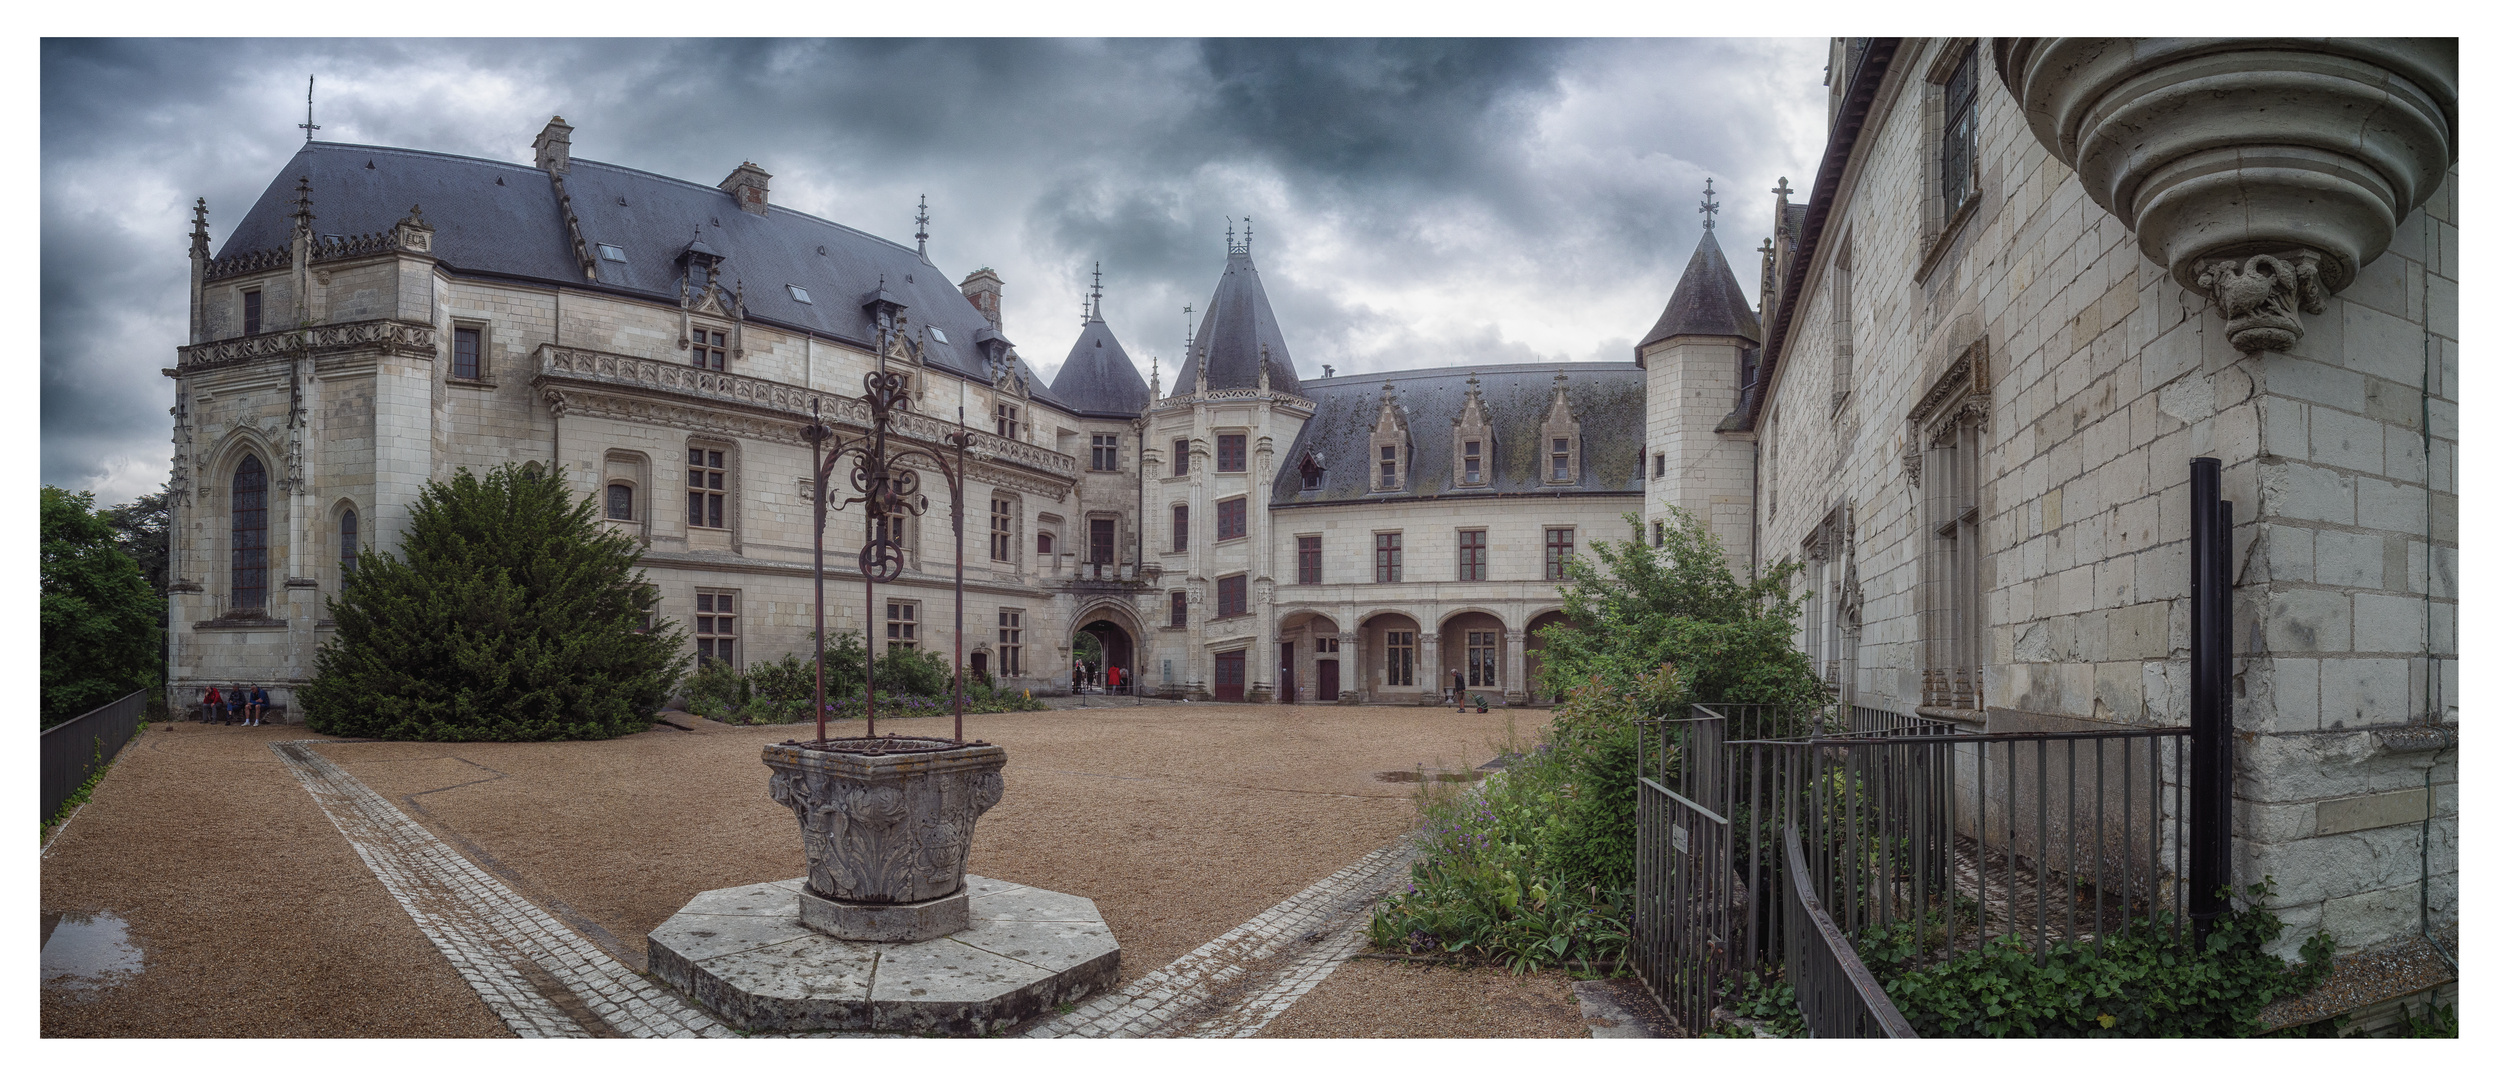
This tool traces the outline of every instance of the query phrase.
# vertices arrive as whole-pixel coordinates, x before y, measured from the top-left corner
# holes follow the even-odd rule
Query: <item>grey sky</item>
[[[1714,176],[1724,248],[1749,289],[1778,174],[1804,190],[1824,139],[1823,40],[1601,40],[373,41],[52,41],[42,44],[42,479],[117,502],[156,489],[168,468],[172,362],[186,319],[188,206],[205,195],[217,245],[300,143],[305,75],[318,75],[318,138],[528,161],[531,138],[553,113],[567,117],[576,155],[711,184],[747,158],[769,170],[775,202],[910,243],[915,197],[930,197],[933,261],[955,277],[989,264],[1006,280],[1006,330],[1047,378],[1071,343],[1091,264],[1104,263],[1106,318],[1136,359],[1158,356],[1170,378],[1188,304],[1204,304],[1223,264],[1226,217],[1254,219],[1255,255],[1294,354],[1308,376],[1448,364],[1621,359],[1657,315],[1698,237],[1700,187]]]

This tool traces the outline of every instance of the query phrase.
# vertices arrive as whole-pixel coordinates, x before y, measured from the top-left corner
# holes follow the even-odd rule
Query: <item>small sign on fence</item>
[[[1682,854],[1689,854],[1689,837],[1688,830],[1681,826],[1673,825],[1671,829],[1672,844],[1675,850]]]

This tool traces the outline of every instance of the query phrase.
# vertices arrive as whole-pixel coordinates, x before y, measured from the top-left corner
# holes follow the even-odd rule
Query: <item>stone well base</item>
[[[799,920],[806,878],[703,892],[648,935],[649,972],[707,1007],[734,1028],[769,1031],[866,1030],[976,1035],[995,1032],[1114,984],[1120,949],[1090,899],[969,875],[962,895],[969,904],[970,926],[950,935],[907,944],[841,940],[813,930]]]
[[[805,927],[844,940],[861,942],[906,943],[928,940],[967,930],[972,926],[970,897],[967,890],[919,903],[889,904],[866,904],[827,899],[804,890],[800,893],[798,918]]]

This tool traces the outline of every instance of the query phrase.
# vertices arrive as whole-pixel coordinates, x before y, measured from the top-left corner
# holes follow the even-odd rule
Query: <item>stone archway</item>
[[[1345,664],[1343,676],[1365,701],[1404,704],[1434,700],[1432,663],[1420,639],[1422,629],[1417,619],[1403,612],[1387,611],[1369,616],[1359,624],[1357,662]]]
[[[1338,703],[1343,688],[1354,686],[1343,677],[1355,669],[1343,666],[1339,624],[1330,616],[1307,610],[1280,617],[1276,638],[1279,652],[1277,700],[1283,703]],[[1346,663],[1353,665],[1355,658],[1351,656]]]
[[[1562,700],[1562,696],[1553,692],[1545,683],[1543,657],[1544,645],[1540,637],[1541,631],[1553,626],[1568,625],[1569,621],[1563,612],[1552,610],[1536,616],[1525,625],[1524,652],[1526,687],[1531,703],[1554,703]]]
[[[1078,662],[1071,674],[1074,692],[1092,689],[1108,693],[1136,695],[1139,678],[1137,659],[1137,637],[1132,630],[1100,608],[1080,615],[1071,635],[1073,659]],[[1082,637],[1092,639],[1095,647],[1089,650],[1079,641]],[[1088,653],[1094,653],[1092,661],[1087,658]]]
[[[1453,672],[1461,672],[1464,696],[1461,703],[1466,703],[1471,695],[1484,695],[1493,703],[1508,701],[1508,692],[1521,692],[1521,670],[1513,655],[1516,650],[1507,640],[1505,623],[1497,615],[1483,610],[1472,609],[1446,615],[1438,630],[1441,664],[1437,689],[1450,689]]]

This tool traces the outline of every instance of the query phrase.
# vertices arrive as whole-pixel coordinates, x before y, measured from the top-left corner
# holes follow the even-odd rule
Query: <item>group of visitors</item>
[[[1074,660],[1072,689],[1076,691],[1089,686],[1098,686],[1106,693],[1115,694],[1122,693],[1127,672],[1117,665],[1107,665],[1099,671],[1095,665],[1083,660]]]
[[[239,721],[245,726],[259,726],[271,702],[266,689],[256,684],[249,687],[237,686],[226,692],[213,685],[206,689],[202,699],[201,722],[206,723],[221,723],[231,725]]]

